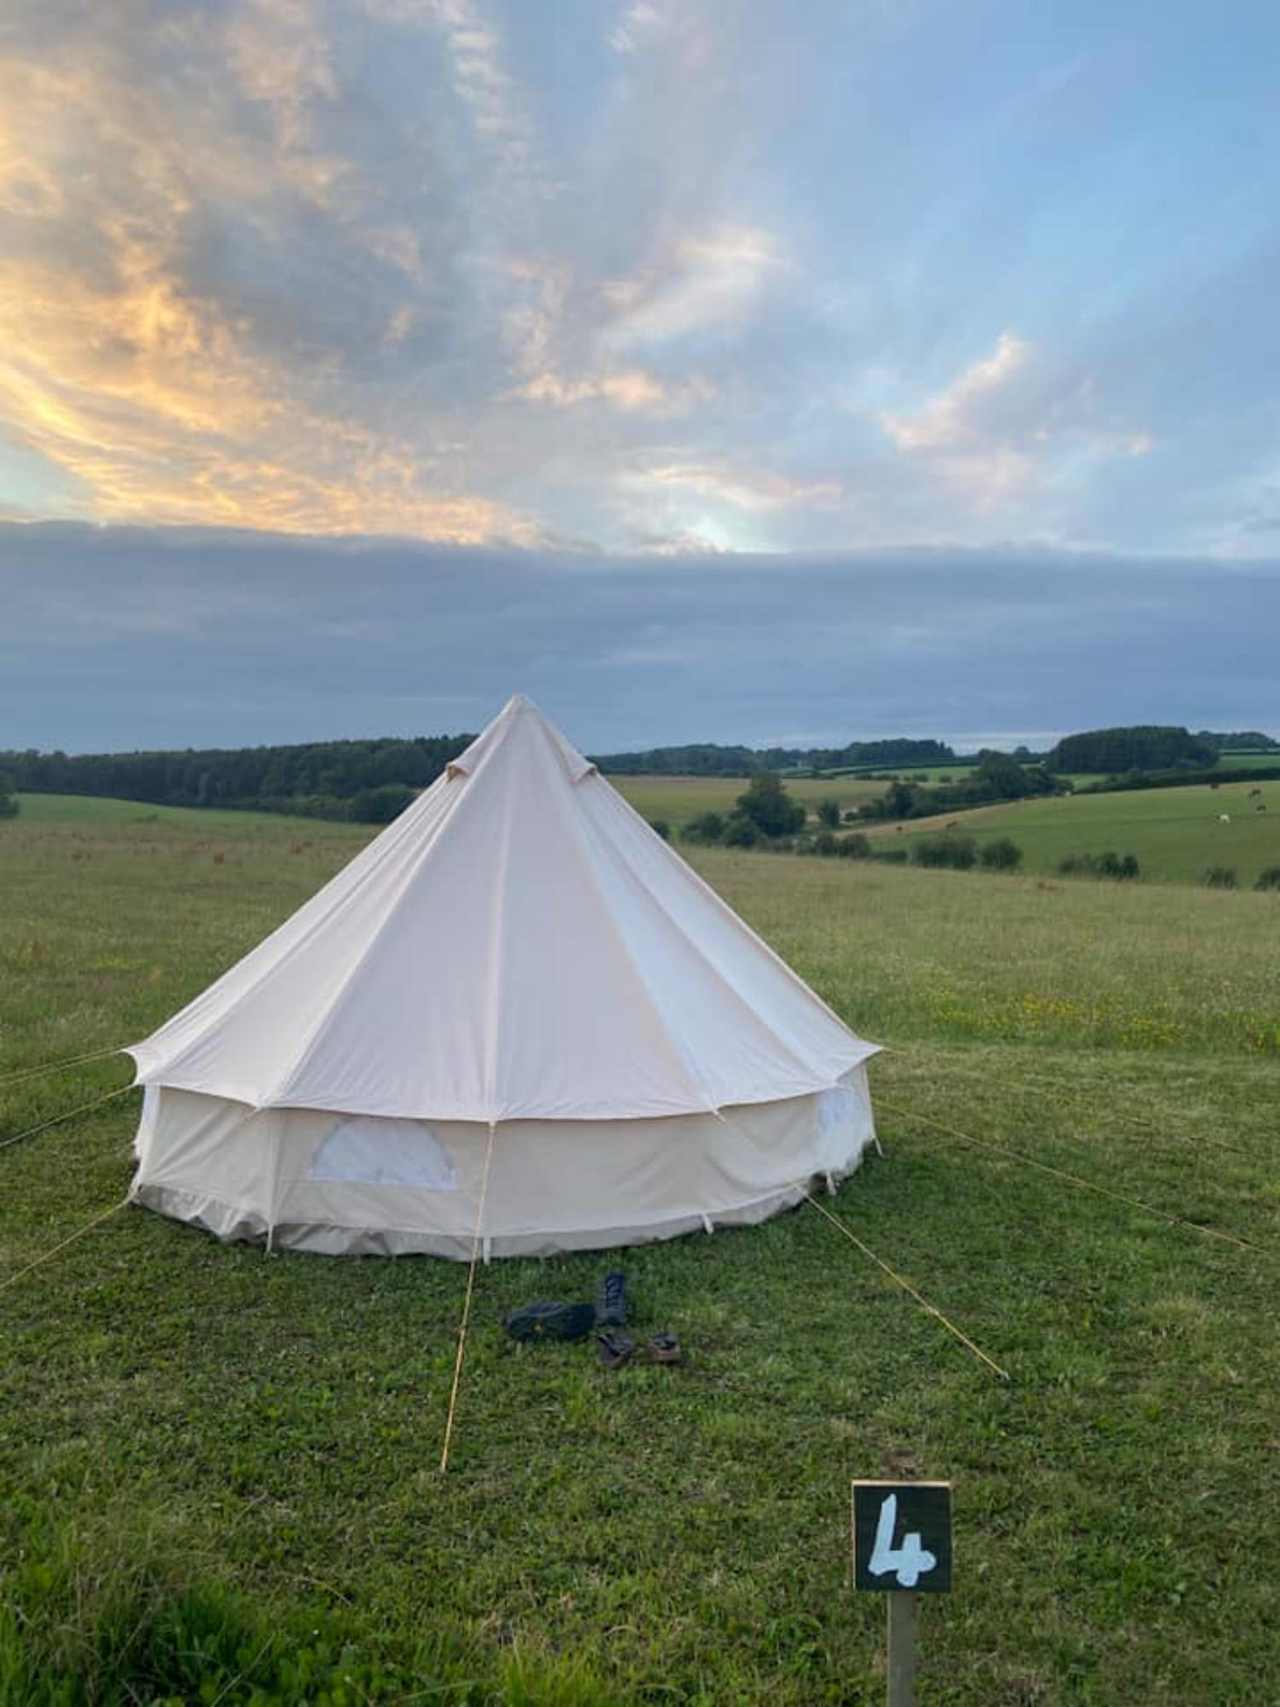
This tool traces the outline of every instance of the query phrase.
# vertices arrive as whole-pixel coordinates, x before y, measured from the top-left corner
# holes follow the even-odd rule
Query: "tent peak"
[[[510,743],[519,743],[522,748],[541,737],[551,748],[575,783],[596,772],[596,767],[577,751],[536,704],[521,693],[514,693],[497,716],[466,750],[445,767],[450,777],[473,776],[482,764]]]

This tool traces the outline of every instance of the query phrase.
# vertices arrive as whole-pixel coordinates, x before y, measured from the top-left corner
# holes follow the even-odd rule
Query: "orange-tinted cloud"
[[[309,40],[310,9],[299,0],[274,0],[237,11],[224,35],[233,85],[211,107],[190,113],[191,135],[174,147],[150,133],[159,113],[132,99],[110,57],[82,51],[77,65],[0,62],[0,207],[7,239],[0,254],[0,419],[10,437],[61,471],[74,495],[73,512],[99,520],[203,523],[308,533],[393,533],[464,543],[534,540],[540,530],[497,499],[461,488],[423,443],[380,421],[362,418],[358,397],[331,383],[340,356],[302,371],[256,336],[253,321],[194,275],[190,254],[201,216],[211,201],[233,195],[242,213],[283,194],[322,204],[344,177],[344,165],[314,145],[308,110],[335,92],[323,41]],[[420,285],[424,271],[414,232],[381,222],[359,237],[372,255]],[[273,115],[270,133],[255,145],[244,136],[217,146],[226,103],[240,98],[261,104]],[[405,339],[414,309],[402,301],[380,329],[387,344]]]

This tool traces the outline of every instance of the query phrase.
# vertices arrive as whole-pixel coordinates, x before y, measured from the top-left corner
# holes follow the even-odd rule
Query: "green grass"
[[[1197,882],[1205,867],[1221,864],[1236,868],[1241,886],[1249,887],[1265,867],[1280,864],[1280,781],[1269,783],[1224,783],[1215,789],[1205,786],[1035,799],[992,806],[907,824],[900,832],[893,825],[872,827],[879,838],[888,835],[907,846],[916,836],[935,833],[939,825],[953,822],[980,842],[1008,834],[1024,851],[1024,869],[1032,873],[1054,874],[1061,859],[1069,854],[1133,851],[1140,861],[1142,876],[1160,882]],[[1260,814],[1248,794],[1257,787],[1268,810]],[[1224,812],[1232,819],[1228,825],[1218,821]]]
[[[858,1029],[890,1046],[873,1070],[887,1160],[871,1162],[841,1190],[835,1210],[1012,1374],[1001,1385],[814,1212],[625,1254],[641,1333],[671,1326],[688,1347],[686,1367],[602,1372],[583,1347],[515,1348],[496,1327],[502,1310],[529,1296],[590,1296],[606,1257],[498,1264],[480,1272],[452,1471],[436,1470],[465,1271],[430,1259],[345,1262],[227,1247],[141,1211],[121,1212],[0,1297],[0,1704],[427,1702],[573,1707],[650,1703],[875,1704],[883,1698],[881,1602],[848,1589],[848,1480],[857,1474],[923,1474],[955,1481],[956,1591],[923,1609],[924,1700],[975,1707],[1158,1700],[1206,1707],[1280,1699],[1272,1588],[1280,1568],[1280,1347],[1273,1328],[1280,1248],[1280,989],[1274,971],[1277,898],[1156,885],[1062,883],[705,851],[699,868]],[[100,803],[0,825],[0,1072],[143,1035],[296,906],[366,838],[353,827],[234,815],[100,812]],[[0,1154],[0,1282],[125,1194],[134,1094]],[[0,1138],[128,1079],[112,1061],[0,1091]],[[1257,1244],[1250,1252],[1084,1191],[936,1131],[924,1115]]]
[[[89,796],[25,793],[19,796],[21,821],[27,826],[54,825],[96,830],[108,826],[127,826],[134,829],[159,826],[180,829],[193,829],[202,825],[227,829],[238,826],[245,830],[271,823],[275,815],[211,809],[192,809]]]
[[[1274,764],[1280,764],[1280,752],[1275,749],[1227,749],[1220,753],[1218,764],[1220,769],[1237,769],[1254,768]]]

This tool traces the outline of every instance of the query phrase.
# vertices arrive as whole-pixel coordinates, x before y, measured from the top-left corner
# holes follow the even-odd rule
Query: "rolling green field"
[[[1280,864],[1280,782],[1224,783],[1214,790],[1205,786],[1025,800],[910,822],[899,831],[894,825],[872,825],[872,834],[906,844],[951,822],[980,842],[1008,834],[1024,850],[1024,869],[1033,873],[1055,873],[1062,857],[1083,852],[1134,852],[1140,861],[1142,878],[1163,882],[1196,882],[1207,867],[1222,864],[1236,869],[1240,886],[1249,887],[1264,868]],[[1259,789],[1266,812],[1257,812],[1258,800],[1249,798],[1251,788]],[[1219,822],[1225,812],[1231,822]]]
[[[1273,749],[1226,749],[1221,752],[1218,763],[1221,769],[1237,769],[1252,768],[1280,764],[1280,752]]]
[[[886,1159],[867,1161],[830,1207],[1009,1372],[1001,1382],[809,1208],[767,1224],[625,1253],[639,1334],[670,1326],[687,1346],[685,1366],[603,1372],[581,1345],[518,1350],[498,1330],[501,1312],[526,1298],[591,1296],[607,1257],[500,1263],[480,1272],[451,1473],[437,1468],[465,1270],[429,1259],[341,1261],[228,1246],[139,1210],[120,1211],[30,1275],[20,1270],[125,1195],[136,1092],[0,1153],[0,1405],[0,1707],[153,1703],[620,1707],[643,1703],[866,1707],[883,1699],[881,1602],[848,1587],[848,1479],[864,1474],[943,1476],[955,1482],[955,1591],[924,1608],[922,1701],[979,1707],[1159,1701],[1207,1707],[1280,1699],[1273,1602],[1280,1561],[1280,1347],[1273,1328],[1280,1267],[1280,898],[1167,884],[1071,883],[700,850],[697,867],[856,1029],[888,1046],[872,1069]],[[5,1073],[143,1036],[288,914],[367,839],[354,826],[42,798],[0,832],[0,1141],[129,1080],[119,1059],[9,1086]],[[1118,1202],[1012,1159],[1015,1152],[1148,1206]],[[1066,807],[1169,804],[1156,794],[1048,804]]]

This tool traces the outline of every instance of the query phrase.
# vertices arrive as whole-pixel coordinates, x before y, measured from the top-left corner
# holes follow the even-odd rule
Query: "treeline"
[[[860,805],[857,816],[866,820],[907,819],[924,817],[1006,801],[1071,791],[1070,780],[1050,773],[1044,766],[1025,765],[1008,754],[987,750],[982,753],[975,769],[968,775],[931,787],[901,779],[892,780],[883,794]]]
[[[160,805],[243,808],[375,822],[385,821],[421,788],[431,784],[475,736],[464,734],[453,736],[386,738],[227,750],[219,749],[80,755],[31,751],[0,753],[0,766],[19,791],[76,794],[132,799]]]
[[[593,762],[607,775],[674,775],[748,777],[761,773],[801,769],[871,768],[892,765],[908,766],[954,763],[956,755],[949,745],[933,739],[896,738],[852,743],[840,749],[753,748],[712,744],[694,744],[603,755],[592,755]]]
[[[11,774],[5,771],[0,771],[0,819],[16,816],[19,810],[20,804],[15,795],[15,787],[14,780]]]
[[[1181,726],[1132,726],[1094,730],[1064,737],[1048,755],[1048,768],[1056,772],[1112,774],[1169,770],[1179,767],[1203,768],[1217,764],[1219,748],[1210,741],[1192,735]]]
[[[1263,750],[1280,752],[1280,741],[1258,731],[1216,732],[1201,730],[1196,733],[1196,739],[1220,750],[1233,749]]]
[[[1079,793],[1092,794],[1186,787],[1190,785],[1207,785],[1215,789],[1226,783],[1257,782],[1280,779],[1280,762],[1270,764],[1234,767],[1227,769],[1181,769],[1152,773],[1137,772],[1105,777],[1081,786]]]

